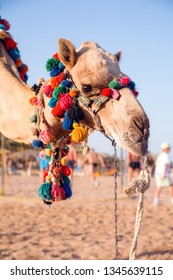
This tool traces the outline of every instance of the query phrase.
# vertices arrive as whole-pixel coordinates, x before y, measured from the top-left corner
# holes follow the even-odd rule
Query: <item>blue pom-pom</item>
[[[4,30],[5,31],[6,31],[6,27],[2,24],[0,24],[0,29]]]
[[[19,48],[14,48],[16,49],[10,49],[8,53],[9,53],[10,56],[14,61],[18,59],[19,57],[20,59],[20,53],[18,49]]]
[[[62,124],[62,128],[65,130],[72,130],[73,128],[73,119],[71,119],[68,117],[68,113],[66,111],[65,116],[65,117]]]
[[[59,67],[60,66],[56,66],[52,68],[50,72],[50,76],[52,77],[56,77],[60,72],[61,74],[61,71]]]
[[[26,83],[28,79],[28,75],[26,74],[25,73],[24,78],[25,83]]]
[[[62,179],[64,184],[68,186],[70,186],[70,181],[69,177],[63,174],[62,175]]]
[[[57,102],[57,98],[56,100],[53,96],[49,101],[48,104],[51,108],[54,108]]]
[[[59,62],[58,66],[61,72],[63,71],[65,67],[62,63],[63,62]]]
[[[72,82],[68,80],[65,80],[61,82],[61,86],[62,85],[66,87],[70,88],[74,85],[73,84]]]
[[[46,183],[44,183],[39,187],[38,191],[38,195],[44,200],[50,200],[48,201],[52,200],[51,189],[52,191],[52,183],[44,182]]]
[[[62,185],[62,186],[65,192],[65,196],[66,198],[70,198],[72,195],[72,191],[69,185],[66,185],[65,183],[63,184]]]
[[[135,82],[131,81],[130,82],[128,85],[129,88],[133,90],[134,88],[135,90],[135,85],[136,87]]]
[[[33,140],[32,143],[33,147],[36,148],[42,148],[43,146],[43,142],[39,140],[35,139],[37,140]]]

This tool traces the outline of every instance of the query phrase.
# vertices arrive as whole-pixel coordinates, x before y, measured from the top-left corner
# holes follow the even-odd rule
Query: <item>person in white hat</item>
[[[167,143],[165,142],[161,144],[161,149],[162,151],[158,157],[157,156],[155,170],[156,189],[154,201],[154,205],[158,205],[161,204],[160,200],[160,196],[162,188],[167,187],[171,188],[170,189],[171,202],[173,205],[173,184],[171,181],[170,172],[170,168],[171,162],[169,154],[171,146]]]

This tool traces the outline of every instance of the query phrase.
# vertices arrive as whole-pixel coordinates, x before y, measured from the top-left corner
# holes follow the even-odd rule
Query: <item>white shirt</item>
[[[155,175],[156,176],[162,177],[164,175],[169,176],[170,174],[170,165],[171,161],[168,153],[162,152],[157,158],[156,162]],[[165,175],[165,165],[168,164],[168,167],[166,173]]]

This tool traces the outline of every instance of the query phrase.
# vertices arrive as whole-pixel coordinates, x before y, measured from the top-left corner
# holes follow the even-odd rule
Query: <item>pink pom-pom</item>
[[[55,141],[55,140],[54,136],[50,130],[51,129],[46,128],[44,129],[40,132],[40,136],[39,137],[42,142],[47,145],[48,144],[51,142]]]
[[[56,182],[53,182],[52,185],[51,194],[53,198],[57,201],[62,200],[65,198],[65,193],[63,189],[64,188],[60,188],[62,187],[58,186]]]
[[[0,22],[2,24],[6,27],[6,30],[9,30],[10,29],[10,25],[8,21],[4,19],[1,19]]]
[[[104,88],[104,90],[103,88],[101,92],[103,96],[107,96],[107,97],[111,96],[111,89],[109,88]]]
[[[129,77],[125,76],[123,77],[122,77],[120,81],[121,81],[121,85],[128,85],[130,82],[131,81]]]
[[[53,89],[52,89],[51,85],[46,85],[44,88],[43,93],[47,96],[51,98],[52,96]]]
[[[60,97],[60,101],[59,102],[61,109],[66,110],[70,108],[73,102],[71,97],[70,97],[68,93],[65,94],[61,96],[63,97]]]
[[[114,100],[118,100],[120,96],[119,92],[117,90],[113,89],[111,91],[111,96]]]
[[[135,90],[132,90],[132,91],[136,97],[140,94]]]
[[[41,152],[40,150],[39,156],[43,159],[45,160],[46,158],[44,150],[42,150]]]

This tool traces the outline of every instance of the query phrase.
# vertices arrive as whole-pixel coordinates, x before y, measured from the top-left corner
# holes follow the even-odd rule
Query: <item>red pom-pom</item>
[[[58,54],[59,53],[55,53],[53,56],[55,59],[60,60]]]
[[[122,77],[120,81],[121,81],[121,85],[128,85],[130,82],[131,81],[129,77],[125,76],[123,77]]]
[[[73,102],[71,97],[70,97],[68,93],[63,95],[61,96],[63,97],[61,97],[59,102],[60,106],[63,110],[66,110],[70,108]]]
[[[0,22],[2,24],[6,27],[6,30],[9,30],[10,29],[10,25],[8,21],[4,19],[1,19]]]
[[[107,96],[107,97],[111,96],[111,89],[109,88],[104,88],[104,90],[103,88],[101,92],[103,96]]]
[[[17,43],[11,38],[7,37],[5,40],[5,46],[7,51],[9,51],[11,49],[15,49],[17,47]]]
[[[135,90],[132,90],[132,91],[136,97],[140,94]]]
[[[63,200],[65,197],[65,192],[63,188],[59,186],[58,186],[56,182],[53,182],[52,185],[51,193],[52,197],[56,200],[55,201]]]
[[[69,176],[71,173],[71,171],[68,166],[61,166],[60,168],[62,173],[67,176]]]
[[[47,96],[51,98],[52,96],[53,89],[52,89],[51,85],[46,85],[44,88],[44,89],[43,93]]]
[[[63,110],[60,106],[59,102],[57,102],[56,106],[53,108],[51,112],[54,117],[58,117],[56,116],[63,117],[64,116],[65,110]]]
[[[28,70],[28,67],[25,63],[22,68],[19,70],[20,74],[21,76],[22,74],[22,76],[26,74]]]

